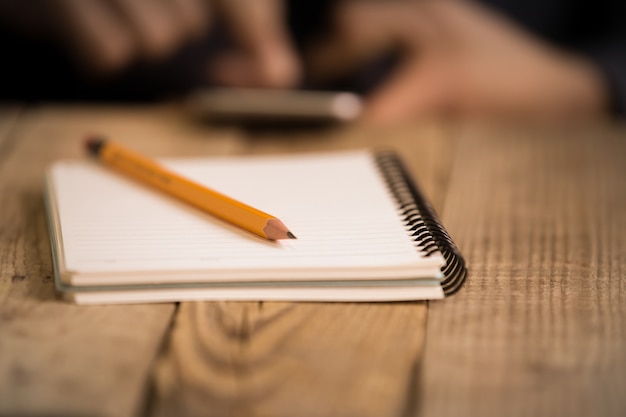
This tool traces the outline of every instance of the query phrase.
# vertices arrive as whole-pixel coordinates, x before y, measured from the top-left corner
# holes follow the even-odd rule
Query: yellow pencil
[[[278,218],[245,204],[183,177],[167,169],[158,163],[116,143],[99,137],[91,137],[86,140],[86,148],[90,153],[109,166],[135,179],[159,189],[219,218],[258,235],[269,240],[288,239],[296,238]]]

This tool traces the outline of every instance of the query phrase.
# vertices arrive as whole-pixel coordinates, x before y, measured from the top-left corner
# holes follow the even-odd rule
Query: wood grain
[[[422,391],[421,416],[626,416],[626,211],[626,132],[622,130],[561,128],[557,130],[517,129],[468,129],[461,136],[442,219],[469,262],[470,277],[464,289],[454,297],[430,306]]]
[[[161,417],[170,415],[191,416],[399,416],[415,412],[418,401],[415,391],[421,362],[426,311],[426,303],[410,303],[182,303],[168,347],[157,364],[155,376],[156,401],[152,415]],[[397,130],[370,131],[359,129],[350,129],[331,132],[281,136],[276,134],[251,137],[248,151],[256,153],[297,152],[384,146],[396,148],[403,153],[428,194],[441,202],[449,169],[449,142],[444,132],[433,128],[422,127]]]
[[[348,128],[325,131],[245,133],[238,130],[197,125],[171,108],[56,107],[0,109],[0,416],[72,415],[77,416],[330,416],[626,416],[626,183],[626,128],[502,128],[466,127],[459,131],[435,126],[404,126],[391,129]],[[153,305],[76,307],[60,301],[54,293],[47,230],[41,198],[41,183],[45,166],[56,158],[79,157],[84,134],[103,133],[151,156],[283,153],[385,146],[400,151],[468,261],[471,275],[462,291],[445,301],[430,303],[428,311],[424,303],[257,303],[213,302]]]
[[[4,158],[10,155],[12,146],[15,138],[12,132],[16,127],[23,112],[23,106],[17,104],[13,105],[0,105],[0,164],[2,164]]]
[[[404,410],[415,405],[410,388],[414,386],[422,350],[426,310],[423,303],[335,304],[303,303],[185,303],[181,305],[168,350],[157,367],[157,401],[153,415],[160,416],[320,416],[336,415],[349,416],[401,415]]]
[[[81,141],[86,133],[95,131],[122,137],[127,143],[155,154],[175,154],[175,148],[191,154],[201,148],[206,151],[237,147],[237,141],[228,138],[205,140],[206,131],[193,128],[173,114],[153,110],[90,108],[55,108],[30,109],[21,115],[18,122],[3,130],[2,152],[0,161],[0,416],[38,416],[134,416],[143,411],[150,368],[165,335],[175,308],[173,304],[151,305],[78,307],[59,300],[53,287],[51,258],[41,192],[44,168],[56,158],[79,157],[82,153]],[[184,140],[188,142],[187,146],[175,144]]]

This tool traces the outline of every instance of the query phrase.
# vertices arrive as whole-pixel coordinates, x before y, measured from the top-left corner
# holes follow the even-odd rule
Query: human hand
[[[335,32],[310,55],[311,72],[323,79],[347,72],[357,65],[385,51],[396,50],[401,52],[401,63],[394,73],[373,93],[366,104],[363,120],[378,122],[396,122],[443,115],[452,115],[464,118],[494,118],[554,119],[596,117],[607,111],[608,103],[606,88],[595,67],[584,59],[549,46],[525,32],[504,17],[472,2],[453,0],[424,0],[416,2],[402,1],[361,2],[347,0],[337,11]]]
[[[106,76],[114,75],[138,60],[150,61],[166,59],[186,43],[207,34],[212,25],[219,21],[228,29],[236,48],[206,67],[207,77],[223,84],[273,87],[294,85],[299,76],[299,65],[284,28],[282,0],[162,0],[158,1],[130,0],[35,0],[27,4],[18,0],[7,0],[0,3],[0,21],[22,32],[50,39],[62,45],[77,62],[78,66],[93,75]]]
[[[211,79],[220,84],[233,87],[293,87],[299,82],[302,71],[299,60],[285,25],[284,4],[283,0],[217,0],[215,5],[223,17],[228,30],[238,48],[226,52],[209,63],[209,71]]]
[[[204,0],[173,0],[151,1],[123,0],[36,0],[26,5],[16,0],[4,2],[12,5],[13,16],[18,15],[17,22],[23,30],[50,39],[61,45],[75,61],[77,65],[88,73],[99,76],[113,75],[139,60],[153,60],[164,59],[184,43],[200,36],[208,30],[210,22],[211,12],[208,2]]]

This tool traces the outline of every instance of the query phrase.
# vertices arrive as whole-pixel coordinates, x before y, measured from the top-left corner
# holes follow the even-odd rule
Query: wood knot
[[[11,282],[14,283],[20,282],[25,280],[25,275],[13,275],[11,279]]]

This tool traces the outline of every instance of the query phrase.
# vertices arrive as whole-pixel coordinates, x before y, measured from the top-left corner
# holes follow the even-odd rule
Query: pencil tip
[[[266,225],[263,229],[266,238],[270,240],[293,239],[297,239],[295,235],[289,231],[287,227],[280,220],[276,218],[272,218],[267,221]]]

